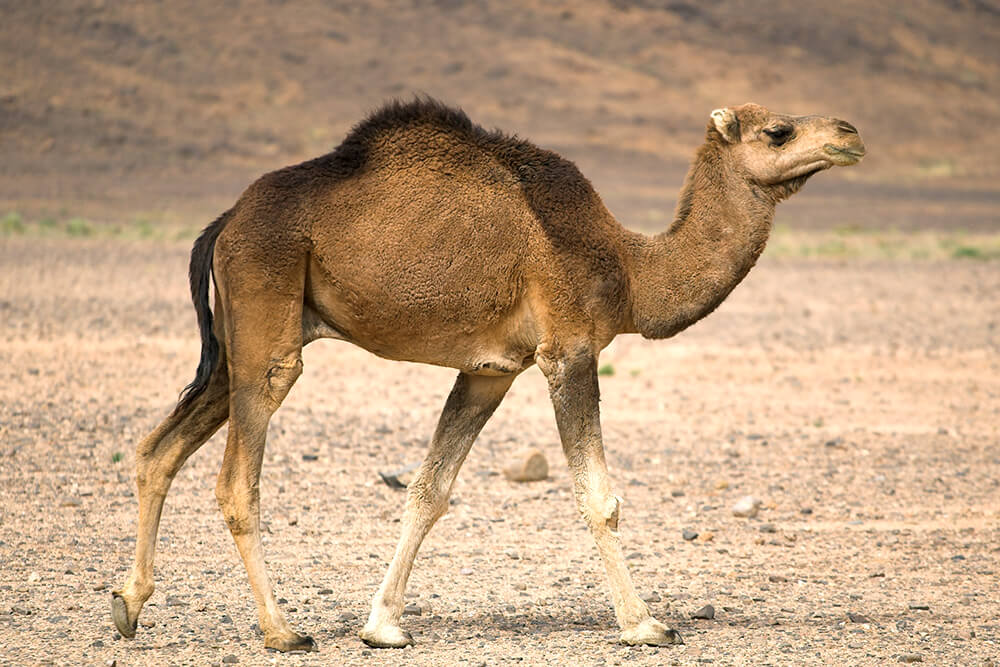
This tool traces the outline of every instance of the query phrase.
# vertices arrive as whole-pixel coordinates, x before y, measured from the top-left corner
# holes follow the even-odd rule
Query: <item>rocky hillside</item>
[[[860,127],[871,152],[863,167],[820,178],[778,215],[789,224],[990,227],[1000,216],[1000,152],[1000,4],[987,0],[911,0],[905,3],[797,0],[757,3],[740,0],[627,0],[554,3],[534,0],[471,4],[454,0],[387,2],[249,0],[144,2],[66,1],[4,4],[0,38],[0,210],[20,210],[25,216],[82,215],[97,219],[207,220],[232,201],[250,180],[265,171],[330,150],[360,116],[386,98],[425,92],[463,107],[476,121],[516,132],[577,161],[622,221],[637,228],[666,225],[683,171],[712,108],[751,100],[792,113],[819,113],[847,118]]]

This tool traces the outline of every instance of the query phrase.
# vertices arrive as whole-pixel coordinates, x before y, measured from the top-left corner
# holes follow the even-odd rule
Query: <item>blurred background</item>
[[[778,223],[797,229],[950,229],[981,233],[997,229],[1000,206],[1000,3],[989,0],[838,1],[634,0],[559,2],[520,0],[487,3],[458,1],[368,2],[254,0],[142,2],[67,1],[3,3],[0,37],[0,208],[7,233],[37,223],[90,235],[108,223],[134,225],[145,234],[160,226],[201,227],[230,205],[252,180],[267,171],[330,151],[357,120],[386,99],[426,93],[463,108],[478,123],[516,133],[576,161],[624,225],[652,231],[668,225],[683,175],[712,108],[754,101],[783,112],[839,116],[859,126],[870,152],[862,166],[818,178],[778,211]]]

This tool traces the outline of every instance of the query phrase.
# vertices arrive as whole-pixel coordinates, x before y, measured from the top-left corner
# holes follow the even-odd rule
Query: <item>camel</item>
[[[534,364],[545,374],[578,508],[591,532],[607,573],[622,644],[682,644],[681,634],[653,618],[631,582],[620,543],[621,500],[613,493],[605,461],[599,413],[598,355],[617,334],[637,333],[655,339],[671,337],[713,311],[749,271],[765,248],[776,204],[796,192],[817,171],[858,163],[866,150],[855,126],[833,117],[780,115],[754,103],[711,111],[704,140],[688,172],[672,224],[660,235],[648,237],[621,227],[574,163],[517,137],[479,128],[462,112],[429,98],[386,104],[357,125],[332,153],[264,175],[198,237],[191,254],[190,285],[203,347],[196,375],[169,416],[137,446],[138,527],[133,568],[122,588],[112,593],[112,620],[123,637],[134,638],[141,609],[154,590],[152,569],[158,524],[170,483],[187,458],[228,420],[228,436],[216,488],[217,500],[245,566],[256,602],[265,647],[282,651],[316,650],[314,639],[293,630],[279,608],[265,566],[259,526],[259,480],[268,422],[302,371],[302,346],[321,338],[345,340],[384,358],[451,367],[459,371],[421,466],[408,491],[399,543],[359,637],[371,647],[404,647],[414,640],[400,625],[406,583],[421,541],[447,509],[450,491],[471,445],[518,375]],[[214,275],[214,309],[208,305]]]

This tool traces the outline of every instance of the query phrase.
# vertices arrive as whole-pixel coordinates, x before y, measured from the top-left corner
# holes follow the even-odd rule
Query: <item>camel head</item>
[[[866,149],[856,128],[848,122],[835,118],[819,116],[797,116],[775,113],[759,105],[749,103],[736,107],[718,109],[712,112],[708,130],[709,140],[714,140],[732,157],[732,167],[743,173],[746,178],[756,184],[769,188],[781,199],[797,191],[809,176],[833,166],[846,166],[856,164],[865,155]]]

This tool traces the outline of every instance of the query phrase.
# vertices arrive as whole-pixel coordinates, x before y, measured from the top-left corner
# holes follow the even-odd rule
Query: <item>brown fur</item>
[[[151,594],[153,549],[163,498],[180,465],[228,418],[231,423],[216,496],[248,570],[267,646],[283,650],[315,648],[311,639],[293,632],[277,608],[260,547],[258,482],[268,421],[302,371],[301,346],[321,337],[345,339],[385,358],[442,365],[460,370],[424,463],[410,490],[400,544],[361,635],[372,646],[401,646],[413,641],[399,626],[405,584],[421,540],[446,507],[451,486],[474,439],[517,375],[535,362],[546,376],[579,508],[592,531],[608,573],[623,642],[661,644],[680,641],[679,635],[653,619],[631,585],[617,536],[619,502],[611,492],[601,441],[596,368],[599,352],[619,333],[637,332],[652,338],[670,337],[712,311],[748,272],[764,248],[775,206],[820,168],[856,162],[865,151],[854,128],[836,119],[783,116],[754,105],[716,111],[686,180],[675,220],[667,231],[651,239],[625,230],[613,219],[588,181],[571,162],[517,138],[479,128],[462,113],[430,100],[385,106],[356,127],[334,153],[263,176],[200,237],[192,254],[191,283],[203,339],[203,356],[196,378],[169,418],[138,446],[139,524],[135,566],[124,588],[113,595],[113,618],[124,636],[134,636],[139,610]],[[211,271],[217,284],[214,317],[206,305]],[[789,136],[777,140],[766,133],[789,127]]]

